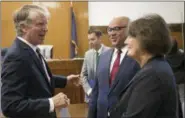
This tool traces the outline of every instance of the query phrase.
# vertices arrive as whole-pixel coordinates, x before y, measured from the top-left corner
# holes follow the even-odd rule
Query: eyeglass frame
[[[112,28],[108,27],[107,30],[107,32],[118,31],[119,31],[124,28],[127,28],[127,26],[117,26]]]

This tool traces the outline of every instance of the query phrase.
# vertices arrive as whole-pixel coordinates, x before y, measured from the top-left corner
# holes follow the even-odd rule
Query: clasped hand
[[[61,92],[59,93],[53,97],[52,98],[54,105],[55,108],[59,108],[60,107],[64,108],[68,106],[70,103],[70,99],[67,97],[68,96],[63,93]]]

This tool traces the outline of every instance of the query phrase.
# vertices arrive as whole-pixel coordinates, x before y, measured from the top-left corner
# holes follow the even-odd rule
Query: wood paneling
[[[50,17],[48,28],[49,28],[48,33],[46,37],[44,45],[45,44],[47,44],[54,45],[53,52],[53,58],[69,58],[70,56],[70,45],[71,33],[70,35],[71,29],[71,21],[70,2],[40,2],[40,4],[51,4],[55,5],[53,6],[48,7],[49,10],[51,14],[51,19]],[[2,30],[2,34],[1,39],[2,37],[2,42],[1,47],[7,47],[11,46],[12,43],[15,38],[16,34],[15,31],[12,17],[12,13],[18,8],[25,4],[32,4],[32,2],[2,2],[1,5]],[[77,33],[79,48],[79,56],[82,57],[87,49],[88,47],[87,39],[88,23],[88,3],[86,2],[73,2],[73,6],[75,14],[76,20]]]
[[[51,14],[51,16],[48,27],[48,33],[45,42],[45,44],[49,44],[54,45],[53,52],[53,58],[65,58],[69,57],[69,49],[70,31],[69,27],[70,25],[70,13],[69,2],[54,2],[60,6],[53,8],[49,8],[49,10]]]
[[[12,18],[13,12],[14,10],[25,4],[31,4],[31,2],[1,2],[1,22],[2,28],[1,26],[2,33],[1,37],[2,41],[1,43],[1,47],[9,47],[12,43],[15,38],[16,35],[13,22],[13,16]]]
[[[77,36],[79,51],[79,55],[77,56],[81,57],[84,57],[85,51],[89,50],[88,49],[88,37],[87,39],[88,31],[88,3],[86,2],[73,2],[74,10],[74,11],[76,15],[77,32]]]
[[[109,26],[90,26],[90,28],[95,29],[96,29],[100,30],[103,34],[102,39],[102,43],[106,45],[107,46],[111,47],[112,45],[109,39],[107,32],[107,27]]]
[[[184,46],[182,36],[182,32],[171,32],[172,37],[176,39],[178,43],[178,47],[182,49],[183,49],[183,44]]]
[[[80,74],[81,68],[82,68],[83,60],[82,60],[76,59],[78,60],[57,60],[47,61],[52,73],[52,74],[61,75],[68,76],[66,75],[75,74]],[[64,88],[56,88],[55,90],[55,94],[60,93],[58,92],[62,92],[66,94],[70,99],[71,104],[76,104],[85,102],[84,101],[84,92],[82,86],[78,86],[78,87],[75,86],[71,83],[70,83]]]

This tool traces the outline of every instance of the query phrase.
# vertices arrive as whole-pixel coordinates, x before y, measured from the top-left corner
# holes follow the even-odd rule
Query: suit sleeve
[[[44,116],[49,114],[49,102],[48,98],[44,99],[31,99],[27,97],[28,81],[28,79],[32,79],[32,75],[31,73],[32,71],[29,65],[29,63],[23,60],[20,59],[22,58],[16,57],[15,56],[13,57],[5,60],[5,61],[3,65],[1,77],[2,77],[1,99],[1,106],[3,114],[8,117],[24,117],[29,115],[31,118],[32,114],[34,116]]]
[[[88,75],[87,62],[87,57],[85,53],[85,56],[82,68],[81,73],[81,78],[82,86],[86,94],[88,94],[88,92],[91,88],[88,82]]]
[[[96,117],[97,111],[97,105],[98,91],[99,90],[98,87],[98,78],[96,77],[95,81],[95,85],[90,96],[89,105],[88,118],[96,118],[97,116]]]
[[[55,88],[64,88],[66,86],[67,82],[67,78],[65,76],[59,75],[53,75],[52,78],[54,79],[55,83]]]
[[[145,77],[141,79],[141,81],[136,84],[138,85],[135,85],[133,90],[131,94],[131,96],[128,102],[128,106],[126,112],[124,113],[122,113],[122,117],[120,118],[155,118],[156,113],[161,103],[161,99],[160,94],[161,94],[160,85],[160,80],[154,77],[150,76],[145,76]]]

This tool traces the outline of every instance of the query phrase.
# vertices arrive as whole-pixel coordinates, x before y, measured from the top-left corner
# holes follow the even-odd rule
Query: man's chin
[[[112,47],[121,49],[122,47],[123,49],[124,45],[121,45],[117,43],[113,43],[112,46]]]
[[[40,40],[40,44],[44,44],[44,38]]]
[[[117,43],[112,42],[112,47],[117,47]]]
[[[42,41],[40,41],[35,44],[37,45],[41,45],[45,43]]]

